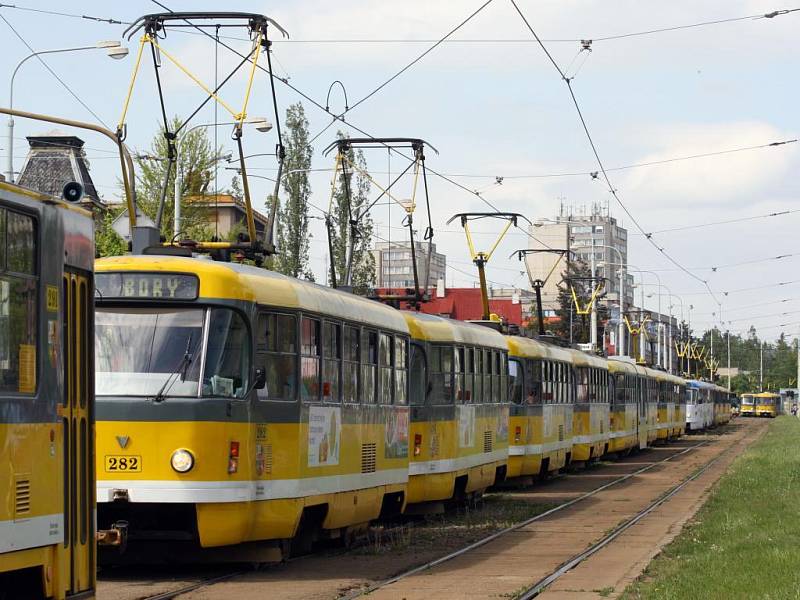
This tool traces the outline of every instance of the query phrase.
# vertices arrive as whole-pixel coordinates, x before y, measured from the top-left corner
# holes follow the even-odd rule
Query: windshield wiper
[[[178,379],[177,375],[180,374],[180,381],[185,382],[187,371],[193,360],[193,353],[190,352],[192,337],[190,332],[187,342],[186,348],[184,354],[176,368],[170,373],[159,391],[153,398],[153,402],[161,402],[166,399],[166,395]]]

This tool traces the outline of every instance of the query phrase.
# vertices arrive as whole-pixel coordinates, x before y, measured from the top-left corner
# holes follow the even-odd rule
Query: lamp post
[[[129,53],[128,48],[124,47],[119,41],[102,41],[92,46],[86,46],[48,50],[37,51],[30,54],[23,58],[16,66],[12,73],[9,89],[9,109],[13,109],[13,91],[15,78],[22,65],[31,58],[47,54],[63,53],[99,49],[105,49],[108,56],[116,60],[124,58]],[[14,119],[10,114],[8,119],[7,148],[7,157],[5,177],[9,183],[14,183],[13,148]]]
[[[612,250],[616,252],[619,258],[619,299],[619,318],[617,336],[617,356],[622,356],[624,353],[624,326],[623,322],[624,304],[624,292],[625,270],[623,267],[627,266],[623,259],[621,251],[613,246],[603,245],[597,246],[598,247]]]
[[[180,148],[182,143],[192,131],[202,128],[218,126],[237,125],[238,123],[229,122],[225,123],[206,123],[193,126],[186,130],[175,142],[175,175],[174,198],[174,210],[173,239],[178,238],[180,233],[181,211],[181,191],[182,181],[180,167]],[[260,132],[265,133],[272,129],[272,125],[266,118],[258,117],[243,122],[254,125],[255,129]]]

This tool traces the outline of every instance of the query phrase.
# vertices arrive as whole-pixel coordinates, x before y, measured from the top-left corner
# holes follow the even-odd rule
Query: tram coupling
[[[127,545],[128,535],[128,530],[129,522],[121,520],[115,522],[110,529],[104,530],[98,530],[96,534],[96,539],[98,546],[116,547],[120,553],[125,551]]]

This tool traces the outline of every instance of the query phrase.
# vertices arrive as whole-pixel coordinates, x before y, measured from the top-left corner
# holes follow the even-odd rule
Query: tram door
[[[92,373],[93,351],[93,299],[90,294],[90,275],[85,272],[65,270],[62,295],[64,383],[63,412],[64,448],[64,549],[67,556],[67,578],[69,595],[93,589],[94,585],[94,461],[92,416],[94,390]]]
[[[647,380],[641,377],[637,377],[638,409],[638,433],[639,449],[647,448]]]

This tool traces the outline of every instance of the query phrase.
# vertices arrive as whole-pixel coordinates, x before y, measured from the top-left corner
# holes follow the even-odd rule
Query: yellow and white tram
[[[608,363],[611,396],[610,417],[609,452],[627,452],[644,446],[640,444],[639,433],[640,388],[639,380],[642,369],[631,362],[609,358]],[[646,435],[641,441],[646,446]]]
[[[253,267],[194,258],[159,256],[129,256],[98,260],[96,329],[98,522],[105,527],[126,520],[130,540],[183,540],[206,547],[291,539],[304,550],[319,536],[334,537],[349,534],[381,515],[399,514],[404,507],[408,469],[409,437],[408,376],[409,330],[402,313],[381,304]],[[261,543],[270,559],[275,551]]]
[[[575,368],[576,386],[576,394],[573,412],[572,441],[572,461],[587,461],[599,458],[607,452],[610,438],[610,417],[608,360],[576,350],[571,350],[572,362]]]
[[[751,393],[746,393],[741,395],[740,412],[740,416],[756,416],[756,401],[755,394]]]
[[[407,501],[409,512],[429,510],[445,501],[462,499],[482,493],[486,488],[504,479],[508,452],[507,351],[504,336],[491,328],[419,313],[403,312],[411,333],[410,392],[410,439],[411,447]]]
[[[15,598],[92,598],[95,579],[93,432],[93,398],[94,376],[92,363],[93,281],[94,240],[92,215],[78,206],[5,183],[0,184],[0,497],[0,595]]]
[[[775,418],[779,413],[781,401],[780,395],[768,392],[762,392],[764,393],[754,394],[755,405],[754,416]]]
[[[573,409],[575,396],[575,378],[571,352],[566,349],[550,345],[537,340],[515,336],[507,336],[509,355],[509,396],[510,400],[508,477],[530,477],[555,472],[569,464],[572,450]]]

